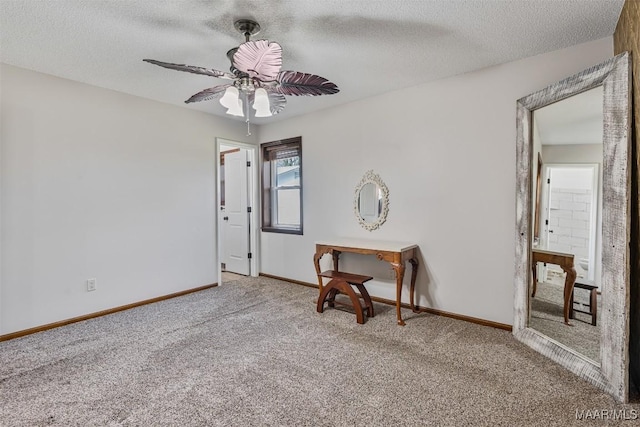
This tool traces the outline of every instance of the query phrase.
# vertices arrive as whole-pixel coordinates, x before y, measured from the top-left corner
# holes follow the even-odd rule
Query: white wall
[[[571,144],[567,145],[545,145],[542,147],[543,163],[559,163],[563,164],[586,163],[597,163],[601,165],[603,160],[603,148],[602,144]]]
[[[508,324],[512,323],[514,259],[516,99],[613,56],[611,37],[566,49],[386,94],[308,115],[261,126],[259,138],[264,142],[301,135],[303,144],[304,236],[262,233],[262,272],[314,283],[316,279],[312,261],[315,241],[333,235],[417,242],[420,246],[421,262],[418,278],[419,304],[433,308]],[[352,212],[354,187],[368,168],[380,174],[390,189],[390,208],[388,220],[379,231],[368,232],[360,228]],[[373,272],[377,279],[391,279],[390,269],[380,262],[355,255],[344,255],[343,270]],[[372,294],[394,299],[393,286],[379,280],[371,286]]]
[[[217,282],[215,259],[215,138],[219,136],[239,141],[246,140],[244,124],[181,108],[78,83],[2,64],[0,85],[1,93],[1,230],[0,335]],[[97,291],[86,292],[87,278],[97,278]]]

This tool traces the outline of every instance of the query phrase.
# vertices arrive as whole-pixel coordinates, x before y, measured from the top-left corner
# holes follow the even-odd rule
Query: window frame
[[[302,139],[300,136],[261,144],[261,172],[262,178],[261,182],[262,192],[262,224],[261,231],[266,232],[288,234],[303,235],[303,172],[302,149]],[[291,190],[294,189],[299,189],[299,198],[300,222],[299,226],[285,226],[277,224],[277,206],[278,192],[281,190]],[[275,175],[277,159],[273,158],[279,152],[296,150],[299,160],[299,185],[294,185],[276,186],[276,180]]]

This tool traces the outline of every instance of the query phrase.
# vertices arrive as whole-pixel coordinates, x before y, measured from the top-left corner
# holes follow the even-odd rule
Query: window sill
[[[262,232],[268,232],[286,234],[303,235],[303,233],[302,229],[287,228],[267,227],[262,227]]]

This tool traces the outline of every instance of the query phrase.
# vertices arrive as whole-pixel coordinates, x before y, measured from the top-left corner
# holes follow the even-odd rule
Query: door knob
[[[226,216],[222,218],[224,219],[222,220],[228,221],[229,218]]]

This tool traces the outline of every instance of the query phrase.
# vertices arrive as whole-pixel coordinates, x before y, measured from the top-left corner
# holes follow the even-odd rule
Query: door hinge
[[[252,254],[250,251],[248,254],[248,258],[251,259],[252,259]]]
[[[246,162],[247,167],[250,167],[251,166],[251,162],[249,161]]]
[[[547,220],[545,220],[545,225],[549,225],[549,221]]]
[[[547,179],[547,184],[550,184],[550,179]]]
[[[247,207],[247,212],[250,213],[252,212],[252,208],[251,207]]]

